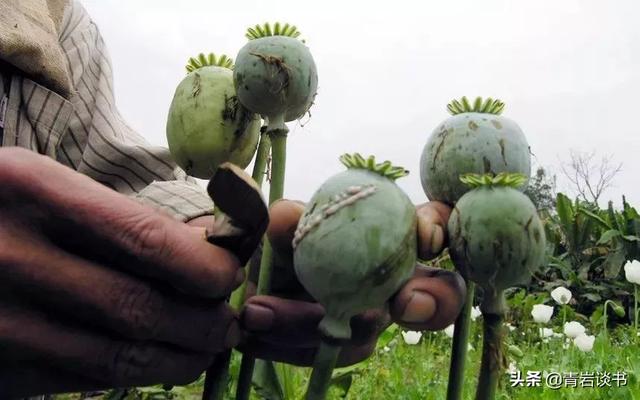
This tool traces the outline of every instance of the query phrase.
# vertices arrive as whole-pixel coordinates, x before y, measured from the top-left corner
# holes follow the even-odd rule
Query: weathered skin
[[[513,188],[507,187],[483,187],[472,190],[460,198],[453,210],[448,225],[450,254],[454,263],[463,276],[496,293],[518,284],[526,283],[543,262],[545,251],[545,240],[544,229],[534,206],[526,195]]]
[[[363,169],[350,169],[331,178],[320,187],[308,204],[298,226],[298,231],[310,223],[313,227],[296,242],[294,253],[295,271],[301,283],[314,298],[326,308],[327,315],[320,325],[321,331],[330,337],[344,339],[350,338],[349,320],[352,316],[372,308],[380,308],[412,275],[416,259],[416,226],[417,220],[415,208],[407,197],[392,180]],[[323,218],[319,224],[314,222],[315,216],[322,216],[322,205],[336,204],[330,200],[335,196],[348,191],[355,186],[361,187],[365,195],[348,205],[341,207],[333,214]]]
[[[208,66],[189,73],[178,86],[171,104],[167,124],[167,137],[170,150],[177,164],[190,175],[204,179],[211,178],[220,164],[229,161],[243,168],[249,164],[255,152],[259,137],[260,119],[241,106],[235,97],[232,71],[227,68]]]
[[[421,180],[424,191],[430,200],[437,200],[453,205],[469,188],[458,179],[460,175],[468,173],[482,174],[487,173],[497,174],[501,172],[520,173],[530,177],[530,155],[529,146],[523,133],[515,122],[502,116],[484,113],[469,112],[455,115],[442,122],[432,133],[423,150],[420,163]],[[522,187],[526,189],[526,183]]]
[[[283,36],[270,36],[249,41],[240,51],[236,59],[234,74],[235,87],[241,102],[253,112],[266,116],[271,120],[279,115],[284,117],[285,122],[294,120],[303,116],[311,106],[317,90],[318,78],[316,67],[312,56],[308,49],[299,39]]]

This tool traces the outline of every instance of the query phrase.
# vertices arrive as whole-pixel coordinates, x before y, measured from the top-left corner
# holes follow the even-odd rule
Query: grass
[[[597,336],[592,352],[583,352],[563,337],[551,338],[545,344],[540,338],[538,332],[539,325],[529,322],[509,332],[507,345],[517,346],[522,352],[513,351],[507,355],[525,379],[528,371],[552,371],[576,374],[576,387],[562,387],[558,389],[549,388],[542,377],[538,387],[517,386],[511,388],[509,375],[505,373],[497,399],[523,400],[536,399],[550,400],[570,399],[609,399],[640,400],[640,359],[638,352],[640,340],[629,326],[623,325],[610,331],[606,339],[602,334]],[[394,326],[381,336],[376,351],[368,360],[350,368],[337,370],[335,374],[337,385],[330,390],[330,399],[341,399],[345,388],[349,388],[346,399],[359,399],[436,400],[445,399],[448,374],[451,339],[442,332],[425,332],[417,345],[409,345],[405,343],[398,328]],[[185,387],[176,387],[168,392],[159,387],[141,388],[128,392],[124,400],[200,399],[203,380],[202,376],[197,382]],[[471,325],[467,367],[464,391],[464,400],[474,398],[481,348],[481,317]],[[580,387],[580,373],[604,373],[614,374],[618,372],[626,373],[627,384],[619,387],[616,381],[612,380],[611,387]],[[290,370],[289,381],[284,384],[288,399],[302,399],[309,374],[309,369],[278,366]],[[235,354],[231,366],[232,377],[237,373],[239,357]],[[60,395],[55,400],[79,399],[80,395]],[[124,398],[112,393],[101,398],[106,399]],[[231,399],[234,387],[230,387],[227,399]],[[554,328],[554,332],[562,332],[559,326],[546,326]],[[251,399],[261,399],[254,391]],[[599,382],[594,378],[594,386]]]
[[[510,376],[505,374],[501,382],[502,386],[500,399],[640,399],[640,387],[638,383],[640,364],[636,345],[629,345],[624,330],[622,329],[610,336],[611,343],[605,343],[598,338],[592,352],[584,353],[571,344],[567,350],[563,348],[564,338],[553,338],[547,343],[529,340],[517,330],[510,333],[513,343],[522,350],[523,357],[509,356],[510,361],[515,362],[516,367],[525,378],[528,371],[591,372],[605,371],[612,372],[623,371],[627,373],[627,383],[626,387],[598,388],[568,388],[552,389],[546,386],[543,379],[540,387],[510,387]],[[409,346],[400,339],[385,353],[379,352],[372,357],[349,393],[352,399],[446,399],[450,339],[441,333],[430,333],[424,335],[420,345]],[[468,363],[464,391],[464,399],[473,399],[480,360],[481,340],[477,332],[479,326],[476,322],[471,339],[472,350],[468,351]]]

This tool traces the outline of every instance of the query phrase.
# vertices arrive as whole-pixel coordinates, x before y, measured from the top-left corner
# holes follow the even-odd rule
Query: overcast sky
[[[506,102],[504,115],[516,121],[523,130],[535,155],[533,161],[558,173],[560,163],[567,160],[571,149],[611,156],[624,167],[605,196],[619,206],[622,194],[640,208],[640,186],[636,172],[640,170],[640,2],[636,0],[472,1],[261,1],[257,0],[203,1],[81,0],[102,31],[111,54],[117,104],[125,118],[153,144],[166,145],[165,130],[167,111],[176,87],[184,75],[185,60],[200,52],[225,53],[234,58],[246,41],[244,34],[246,27],[271,20],[297,24],[315,59],[319,75],[319,88],[311,119],[290,125],[285,196],[306,200],[325,179],[342,169],[337,159],[341,153],[357,151],[393,161],[412,171],[409,176],[398,181],[416,203],[424,200],[418,169],[422,147],[435,127],[448,116],[444,107],[454,97],[496,96]],[[559,176],[559,190],[567,188]]]

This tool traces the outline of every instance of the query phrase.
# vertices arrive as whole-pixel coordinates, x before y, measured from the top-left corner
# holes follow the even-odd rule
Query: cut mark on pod
[[[194,78],[192,90],[192,97],[194,97],[194,98],[198,96],[201,90],[201,78],[200,74],[196,72]],[[197,101],[196,104],[197,106]]]
[[[352,205],[360,200],[370,196],[377,191],[377,187],[372,184],[361,186],[350,186],[345,191],[334,196],[325,204],[321,206],[319,211],[315,215],[312,211],[296,229],[292,243],[293,250],[295,249],[302,239],[321,224],[325,220],[338,212],[342,208]]]
[[[505,155],[505,143],[504,139],[500,139],[499,141],[499,145],[501,150],[501,156],[505,165],[507,165],[507,161]]]
[[[440,141],[438,144],[435,154],[434,154],[432,163],[431,167],[432,171],[436,171],[436,161],[445,143],[447,136],[453,130],[448,130],[443,126],[441,130],[438,134],[438,137],[442,139]]]
[[[285,62],[283,58],[251,52],[249,54],[259,58],[272,72],[272,76],[270,77],[270,81],[273,81],[271,87],[272,93],[276,94],[280,93],[286,96],[286,91],[288,90],[292,71],[290,67]],[[280,86],[277,86],[278,82]]]

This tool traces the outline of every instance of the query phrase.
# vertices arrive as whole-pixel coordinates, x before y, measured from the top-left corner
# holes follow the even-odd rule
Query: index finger
[[[8,164],[11,169],[8,179],[4,179],[9,193],[23,203],[34,205],[38,215],[32,214],[47,236],[58,245],[69,251],[138,275],[155,278],[188,292],[205,297],[224,297],[242,282],[244,274],[237,259],[227,251],[205,241],[205,229],[192,227],[164,215],[151,208],[112,190],[46,157],[25,154],[25,157],[13,157]]]

